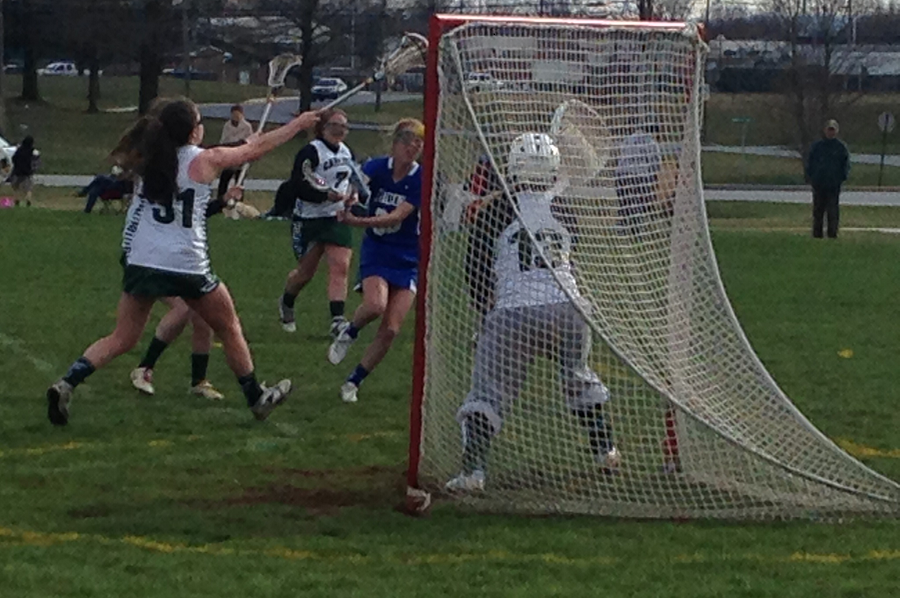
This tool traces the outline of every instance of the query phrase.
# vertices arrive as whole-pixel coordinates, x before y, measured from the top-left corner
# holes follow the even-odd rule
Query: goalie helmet
[[[556,182],[561,162],[559,149],[549,135],[536,133],[528,133],[518,136],[512,143],[507,168],[507,175],[517,183],[537,185],[551,185]]]

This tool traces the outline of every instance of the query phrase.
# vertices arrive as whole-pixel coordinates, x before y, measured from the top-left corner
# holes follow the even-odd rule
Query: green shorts
[[[292,223],[292,244],[295,255],[298,260],[310,250],[315,244],[329,244],[343,247],[352,248],[353,238],[351,226],[338,222],[336,218],[294,219]]]
[[[219,278],[211,272],[205,275],[176,273],[142,266],[125,264],[124,255],[121,261],[124,269],[123,278],[123,291],[131,295],[141,297],[178,297],[188,299],[198,299],[215,290],[220,282]]]

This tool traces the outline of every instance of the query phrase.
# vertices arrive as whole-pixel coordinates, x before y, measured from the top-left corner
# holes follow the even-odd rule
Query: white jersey
[[[337,146],[337,151],[333,151],[326,143],[319,139],[315,139],[309,144],[314,147],[318,155],[318,163],[313,170],[316,177],[330,189],[345,195],[349,190],[352,170],[353,156],[351,151],[345,144],[341,143]],[[295,208],[296,215],[303,219],[333,217],[344,208],[343,203],[327,201],[323,203],[306,202],[298,198]]]
[[[206,275],[211,273],[207,242],[207,229],[206,210],[211,196],[210,185],[193,182],[188,175],[188,168],[193,159],[204,150],[196,146],[184,146],[178,150],[177,195],[170,206],[151,203],[143,196],[141,184],[136,185],[136,192],[127,214],[122,243],[126,264],[179,273]]]
[[[553,215],[550,207],[553,197],[552,193],[521,192],[516,196],[522,220],[516,219],[503,232],[496,243],[494,269],[496,284],[496,308],[508,308],[554,304],[570,301],[566,289],[574,298],[579,296],[570,260],[571,244],[571,234]],[[528,234],[527,229],[533,233],[534,241]],[[535,246],[535,240],[540,249]]]

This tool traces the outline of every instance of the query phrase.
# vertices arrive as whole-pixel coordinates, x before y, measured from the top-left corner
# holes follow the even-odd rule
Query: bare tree
[[[696,5],[696,0],[654,0],[652,7],[652,13],[654,20],[671,21],[682,21],[686,20],[691,16]]]
[[[844,0],[772,0],[772,13],[778,17],[783,37],[787,42],[787,56],[789,63],[781,78],[779,86],[785,101],[784,106],[796,128],[796,141],[799,149],[804,152],[816,137],[825,119],[833,116],[855,99],[843,91],[842,75],[855,57],[845,43],[839,48],[839,42],[846,42],[846,4]]]

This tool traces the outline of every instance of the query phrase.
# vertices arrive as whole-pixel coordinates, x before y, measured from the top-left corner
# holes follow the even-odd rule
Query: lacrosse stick
[[[427,38],[415,33],[405,33],[398,47],[382,59],[378,70],[360,84],[346,92],[325,106],[323,109],[329,109],[339,105],[358,93],[373,82],[381,81],[389,77],[394,77],[417,67],[424,67],[428,43]]]
[[[356,163],[352,161],[349,164],[351,171],[348,178],[349,182],[356,188],[360,203],[365,204],[371,195],[371,192],[366,182],[363,174]],[[301,167],[301,171],[304,178],[307,182],[314,190],[326,193],[330,191],[341,192],[337,189],[330,187],[324,179],[315,174],[309,161],[304,161]]]
[[[280,89],[284,87],[287,74],[293,67],[302,64],[302,57],[294,54],[280,54],[270,61],[268,67],[269,71],[268,84],[270,90],[267,98],[267,102],[257,128],[257,133],[261,133],[263,130],[275,101],[276,96]],[[248,163],[243,165],[239,176],[236,185],[240,187],[243,183],[250,165]]]
[[[583,188],[596,183],[598,179],[609,178],[605,170],[611,151],[611,136],[602,118],[593,108],[578,99],[570,99],[561,104],[554,112],[551,122],[550,134],[555,140],[560,150],[562,173],[570,185]]]

